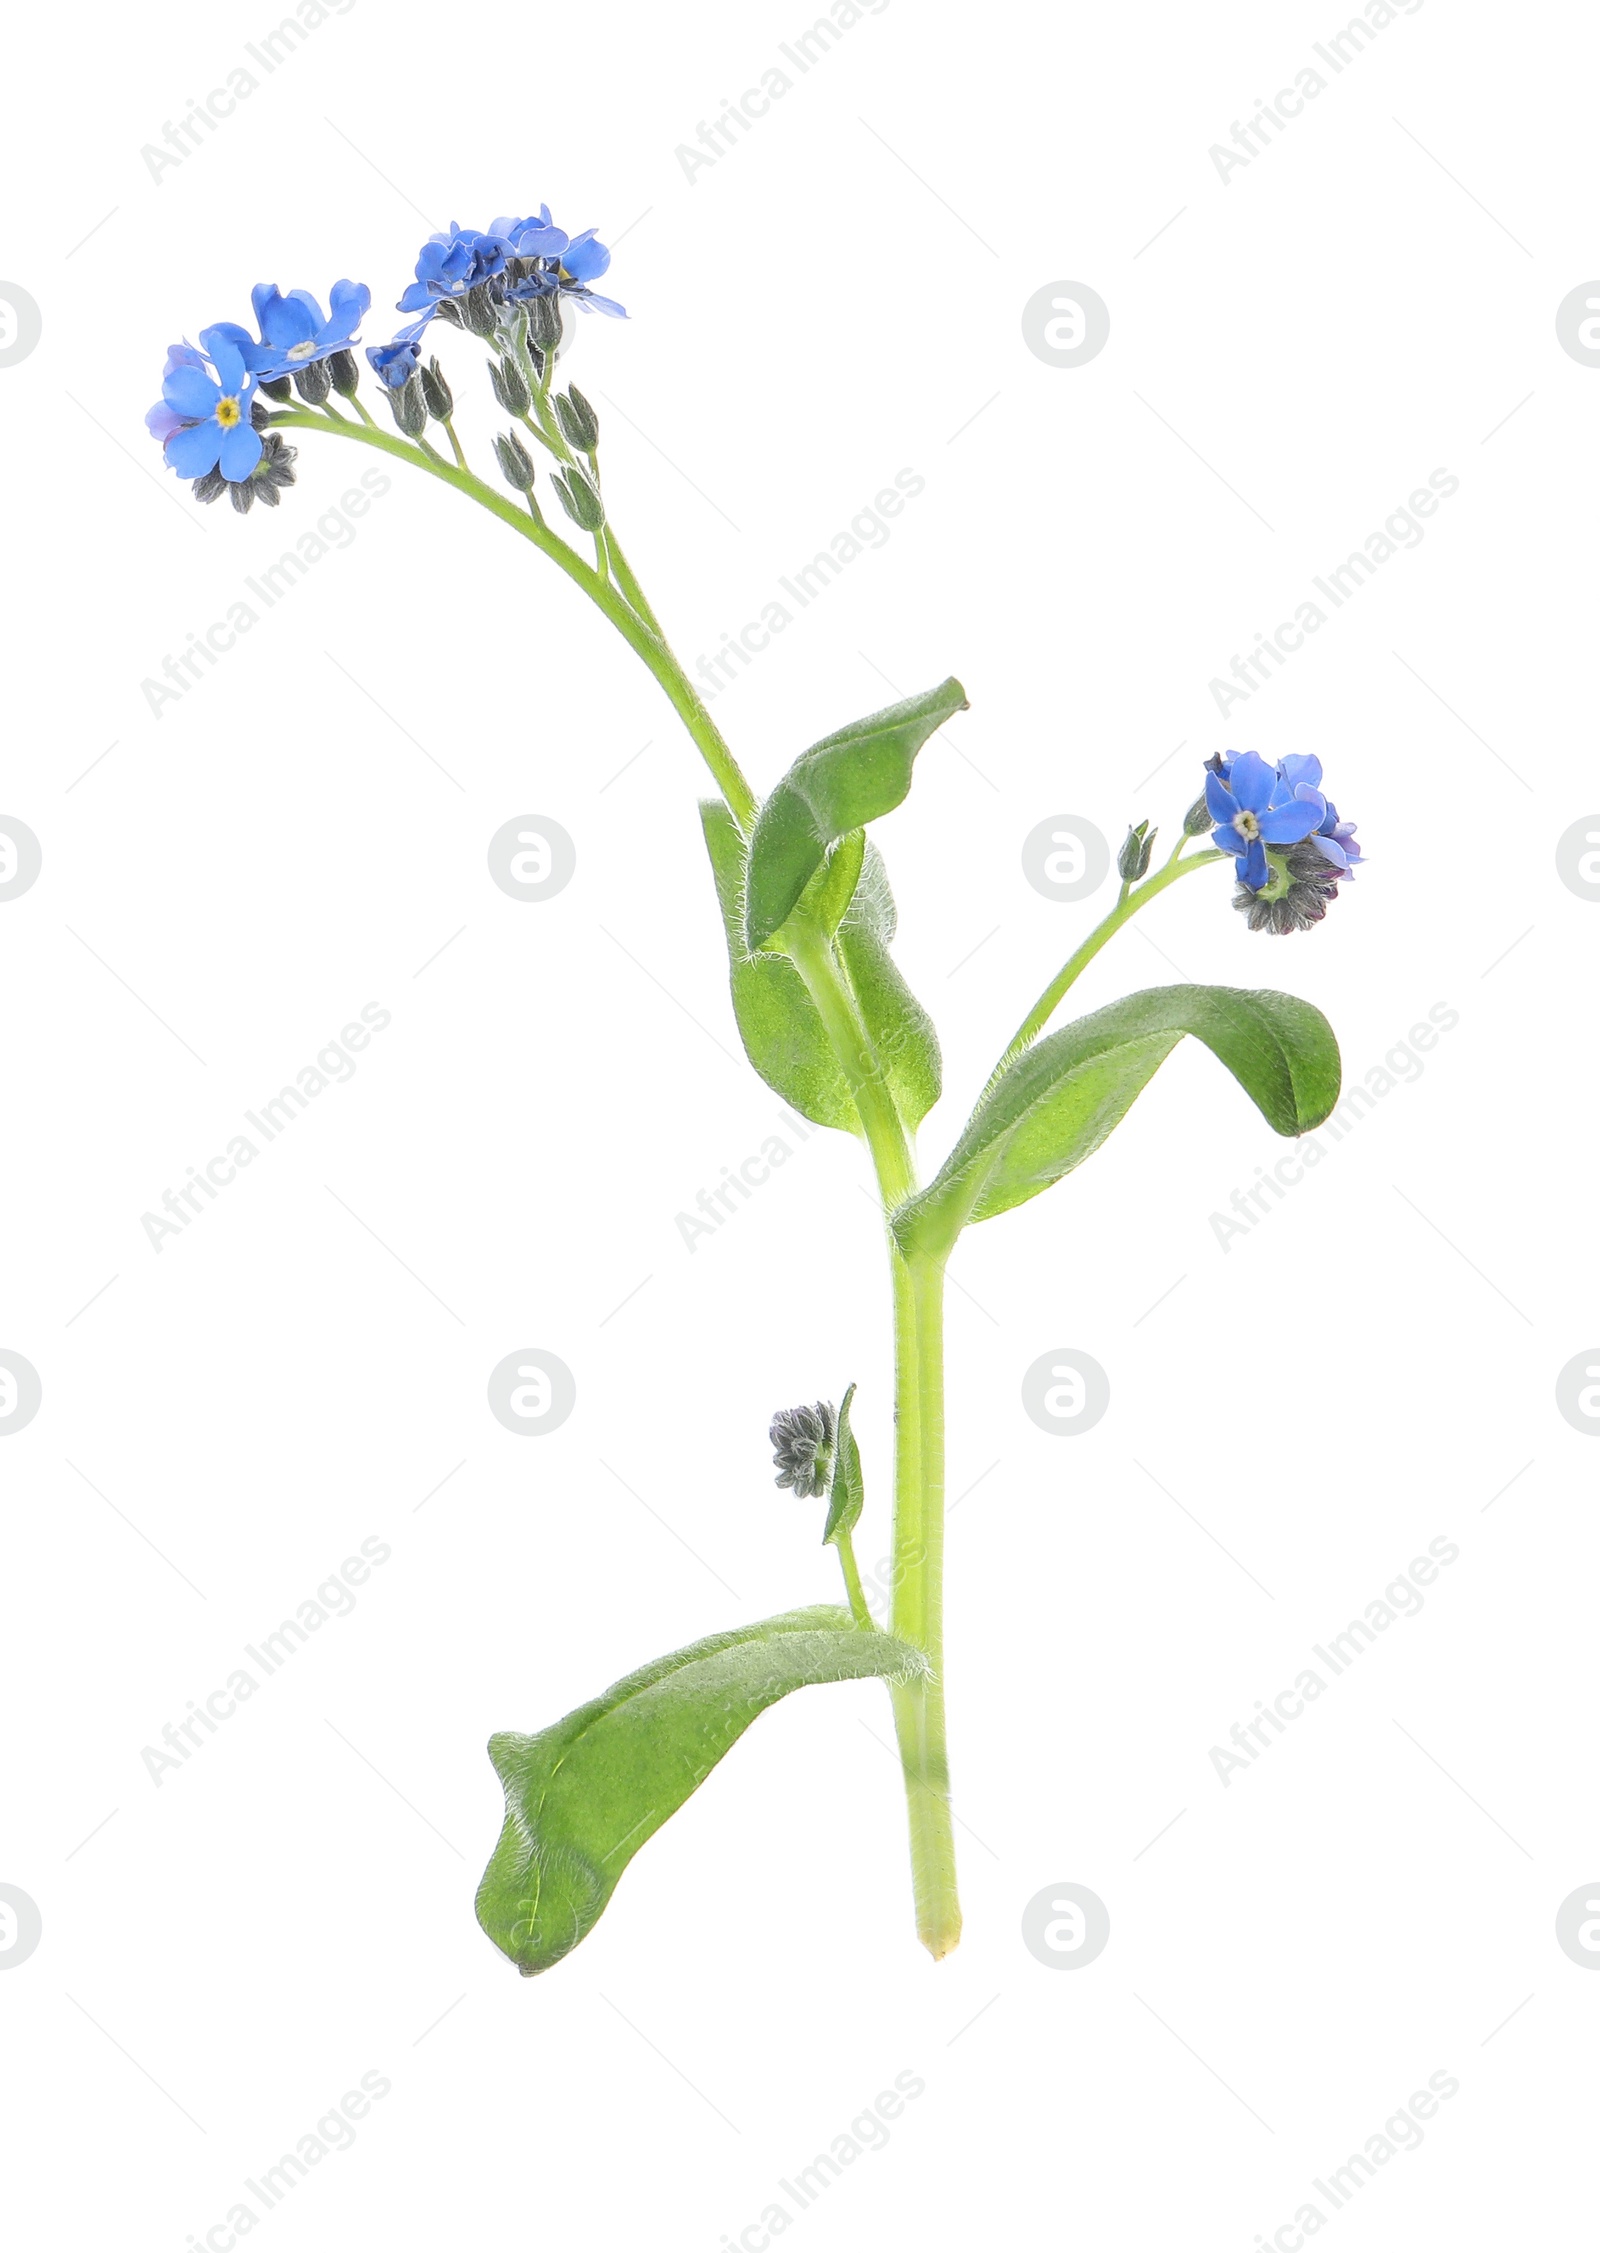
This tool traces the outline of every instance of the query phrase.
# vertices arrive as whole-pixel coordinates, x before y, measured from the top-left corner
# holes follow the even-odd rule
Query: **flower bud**
[[[791,1489],[799,1499],[822,1495],[827,1489],[837,1423],[832,1403],[820,1402],[776,1413],[768,1432],[779,1474],[774,1483],[780,1488]]]
[[[529,305],[529,335],[531,344],[541,353],[547,353],[560,345],[562,334],[562,316],[558,292],[550,291],[532,298]]]
[[[1147,821],[1142,821],[1135,827],[1131,827],[1118,855],[1117,865],[1119,876],[1129,883],[1143,878],[1147,873],[1156,834]]]
[[[320,405],[326,401],[331,389],[330,371],[325,360],[310,362],[294,371],[293,383],[301,398],[308,404]]]
[[[396,423],[405,436],[415,439],[423,434],[429,417],[419,374],[414,372],[403,386],[390,389],[387,394]]]
[[[495,434],[493,442],[496,457],[506,482],[519,492],[530,491],[534,481],[534,463],[515,431],[503,434]]]
[[[260,380],[258,387],[267,397],[280,404],[289,402],[291,395],[291,384],[287,375],[270,379],[264,378]]]
[[[570,386],[566,394],[556,393],[553,401],[557,422],[569,446],[578,451],[592,454],[597,447],[599,432],[598,419],[594,409],[576,386]]]
[[[1183,824],[1184,836],[1190,838],[1198,836],[1215,825],[1204,792],[1185,813]]]
[[[359,364],[353,350],[342,349],[329,356],[328,365],[332,387],[341,397],[350,398],[356,394],[359,381]]]
[[[580,468],[573,466],[562,472],[552,474],[552,480],[567,515],[586,532],[596,532],[605,524],[605,511],[599,494],[591,481]]]
[[[430,416],[441,421],[447,420],[453,409],[453,394],[438,360],[435,356],[419,374],[424,400]]]
[[[485,282],[474,285],[459,302],[462,325],[473,334],[481,338],[491,337],[498,321],[498,310],[493,302],[489,284]]]
[[[497,401],[505,411],[514,416],[521,416],[527,413],[531,403],[531,395],[524,377],[513,359],[507,357],[489,364],[490,381]]]

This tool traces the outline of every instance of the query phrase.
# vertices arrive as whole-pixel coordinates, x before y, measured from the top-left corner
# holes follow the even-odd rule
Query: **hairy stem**
[[[838,1552],[850,1608],[857,1625],[862,1628],[875,1630],[877,1625],[866,1599],[850,1533],[842,1529],[834,1538],[834,1545]]]
[[[1008,1045],[1001,1062],[1007,1062],[1034,1039],[1044,1027],[1067,991],[1114,933],[1142,907],[1185,873],[1221,861],[1226,856],[1213,848],[1181,859],[1175,855],[1159,870],[1131,892],[1125,884],[1115,906],[1069,958],[1027,1014]]]
[[[951,1813],[944,1696],[943,1636],[944,1438],[943,1263],[939,1260],[906,1260],[894,1250],[897,1454],[890,1631],[923,1651],[931,1670],[926,1680],[893,1686],[892,1697],[906,1791],[917,1935],[937,1961],[952,1951],[960,1939],[961,1925]]]
[[[272,413],[271,426],[309,429],[370,446],[423,470],[464,493],[544,552],[589,596],[651,670],[679,714],[741,828],[748,831],[754,819],[756,799],[725,740],[672,651],[616,587],[602,577],[560,537],[471,472],[413,445],[398,434],[346,423],[336,425],[311,411],[289,408]]]

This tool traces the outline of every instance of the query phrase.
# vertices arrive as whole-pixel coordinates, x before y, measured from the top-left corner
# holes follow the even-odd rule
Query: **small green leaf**
[[[936,688],[864,718],[828,736],[802,753],[762,806],[752,835],[746,902],[746,944],[754,951],[787,920],[831,843],[899,806],[910,789],[914,757],[931,735],[968,702],[961,684],[952,677]]]
[[[851,1533],[861,1514],[864,1501],[864,1487],[859,1448],[850,1425],[850,1408],[857,1388],[853,1382],[845,1392],[838,1411],[827,1515],[822,1544],[837,1544]]]
[[[631,1857],[687,1799],[760,1713],[793,1690],[808,1684],[879,1677],[893,1682],[927,1674],[927,1662],[917,1650],[878,1631],[858,1628],[844,1608],[821,1604],[712,1636],[650,1663],[536,1735],[496,1734],[489,1755],[506,1791],[506,1822],[477,1894],[477,1915],[489,1938],[527,1975],[548,1970],[592,1931]]]
[[[1340,1059],[1333,1031],[1319,1011],[1295,997],[1274,992],[1188,985],[1151,990],[1124,998],[1039,1040],[996,1073],[935,1180],[894,1214],[894,1231],[904,1250],[947,1251],[967,1222],[991,1217],[1035,1196],[1098,1149],[1184,1034],[1198,1038],[1226,1065],[1278,1134],[1301,1135],[1324,1121],[1339,1099]]]
[[[852,1096],[800,974],[786,955],[769,948],[752,951],[745,945],[743,911],[745,851],[737,825],[721,800],[702,801],[702,822],[723,915],[735,1017],[747,1054],[758,1073],[797,1112],[816,1123],[859,1134],[859,1120]],[[833,939],[892,1095],[909,1130],[914,1128],[938,1098],[941,1087],[940,1051],[931,1021],[906,984],[888,950],[896,928],[894,904],[881,857],[858,830],[859,851],[847,834],[818,878],[818,912],[832,912],[835,871],[860,870]]]

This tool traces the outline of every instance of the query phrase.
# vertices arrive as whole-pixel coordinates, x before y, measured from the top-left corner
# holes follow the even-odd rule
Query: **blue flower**
[[[248,481],[262,456],[262,441],[252,424],[250,407],[256,379],[248,370],[226,323],[201,331],[202,352],[186,345],[172,347],[168,355],[160,404],[147,415],[147,427],[163,441],[167,463],[184,479],[198,479],[215,470],[230,484]]]
[[[1238,879],[1250,892],[1261,891],[1270,877],[1266,847],[1296,844],[1316,831],[1327,813],[1327,802],[1316,786],[1321,774],[1320,761],[1300,756],[1274,768],[1252,750],[1209,762],[1205,790],[1207,807],[1216,826],[1211,835],[1216,848],[1235,856]]]
[[[502,270],[509,246],[497,233],[501,221],[490,231],[462,229],[453,220],[448,230],[431,236],[420,251],[414,268],[416,279],[407,287],[396,307],[403,312],[432,311],[440,298],[463,295],[465,291]]]
[[[1342,879],[1353,875],[1355,865],[1365,857],[1355,839],[1355,823],[1341,820],[1333,803],[1328,800],[1326,816],[1309,840],[1332,865],[1338,877]]]
[[[387,345],[367,347],[365,355],[385,388],[401,390],[420,365],[420,338],[431,317],[431,313],[397,333]]]
[[[259,284],[252,290],[252,304],[260,334],[259,343],[237,324],[218,324],[218,331],[236,345],[247,369],[270,381],[352,346],[358,326],[371,305],[371,291],[365,286],[341,279],[332,285],[329,314],[325,317],[319,301],[306,290],[281,293],[276,284]]]

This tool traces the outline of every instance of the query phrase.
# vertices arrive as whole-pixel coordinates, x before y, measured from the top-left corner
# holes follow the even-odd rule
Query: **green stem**
[[[398,434],[347,423],[335,424],[309,410],[290,408],[274,411],[271,426],[312,429],[375,448],[421,469],[467,495],[548,555],[596,604],[657,678],[708,766],[742,830],[749,831],[758,802],[726,742],[673,652],[634,609],[624,594],[587,564],[565,541],[471,472],[413,445]]]
[[[891,1692],[906,1791],[917,1934],[936,1960],[950,1953],[960,1940],[961,1924],[951,1812],[944,1695],[943,1634],[944,1458],[943,1260],[906,1261],[896,1249],[892,1255],[895,1304],[897,1455],[890,1631],[924,1652],[931,1668],[925,1680],[895,1685]]]
[[[463,469],[467,468],[466,458],[451,418],[445,418],[443,425],[449,440],[457,465]]]
[[[865,1629],[876,1630],[877,1625],[868,1606],[855,1555],[851,1536],[848,1530],[841,1530],[834,1538],[833,1544],[838,1552],[850,1608],[857,1625]]]
[[[1001,1063],[1009,1061],[1041,1031],[1068,990],[1105,944],[1136,912],[1185,873],[1220,861],[1225,856],[1217,850],[1209,849],[1183,860],[1175,857],[1131,892],[1125,886],[1115,906],[1069,958],[1032,1007],[1007,1046]]]
[[[806,985],[854,1099],[873,1161],[886,1213],[903,1201],[915,1187],[915,1171],[903,1123],[829,933],[806,915],[797,913],[783,929],[782,942]]]

